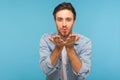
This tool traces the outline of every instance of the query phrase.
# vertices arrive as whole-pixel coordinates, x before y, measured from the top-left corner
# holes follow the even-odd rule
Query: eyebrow
[[[61,17],[55,17],[58,18],[63,18]],[[70,17],[65,17],[68,18],[72,18]]]

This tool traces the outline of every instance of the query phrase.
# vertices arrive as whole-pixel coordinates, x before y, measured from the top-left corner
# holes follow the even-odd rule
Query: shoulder
[[[50,33],[45,33],[41,36],[40,41],[41,42],[49,42],[49,39],[47,38],[52,37],[58,34],[56,33],[58,32],[52,32]]]
[[[80,34],[80,40],[83,41],[91,41],[90,38],[89,38],[86,36]]]
[[[52,32],[50,33],[44,33],[41,38],[52,37],[58,34],[56,33],[58,32]]]
[[[55,33],[51,32],[53,33],[44,33],[40,39],[40,46],[43,47],[43,46],[46,47],[50,47],[48,48],[53,49],[54,48],[54,44],[49,40],[49,37],[52,37],[56,35],[58,33],[53,32]]]
[[[47,40],[49,38],[47,37],[52,37],[58,34],[56,33],[58,32],[53,32],[49,33],[45,33],[41,36],[40,41],[42,39]]]

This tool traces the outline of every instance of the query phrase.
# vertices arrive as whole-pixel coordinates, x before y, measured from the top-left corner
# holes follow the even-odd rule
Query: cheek
[[[68,27],[70,29],[72,29],[73,25],[74,24],[69,24]]]
[[[61,29],[62,26],[61,23],[57,23],[56,21],[56,25],[57,29]]]

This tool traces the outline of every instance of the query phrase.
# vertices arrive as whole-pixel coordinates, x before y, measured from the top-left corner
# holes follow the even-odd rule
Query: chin
[[[69,34],[69,32],[63,33],[64,32],[59,32],[60,35],[64,37],[67,37]]]
[[[67,33],[63,33],[65,34],[62,34],[62,36],[66,37],[70,34]]]

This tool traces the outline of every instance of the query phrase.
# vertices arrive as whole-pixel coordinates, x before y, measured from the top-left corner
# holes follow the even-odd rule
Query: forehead
[[[62,18],[67,17],[73,17],[73,15],[72,11],[65,9],[66,10],[61,10],[56,13],[56,17],[64,17]]]

